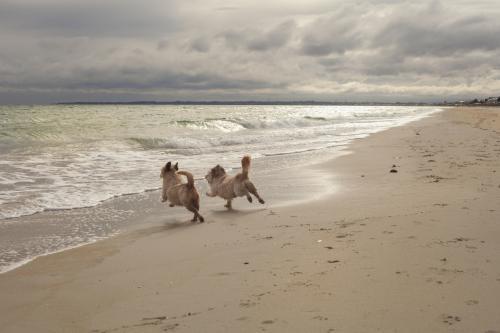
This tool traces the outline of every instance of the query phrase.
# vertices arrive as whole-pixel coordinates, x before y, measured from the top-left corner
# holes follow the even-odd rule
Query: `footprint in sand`
[[[180,325],[177,323],[171,323],[173,324],[169,324],[163,327],[163,331],[169,331],[174,330]]]
[[[241,306],[239,307],[243,307],[247,308],[252,307],[257,305],[258,304],[252,301],[247,299],[248,300],[241,300],[239,305]]]
[[[443,314],[442,317],[442,322],[451,326],[452,325],[459,323],[461,320],[462,319],[458,316],[449,315]]]
[[[470,306],[472,305],[476,305],[480,302],[476,300],[467,300],[465,303],[465,304]]]

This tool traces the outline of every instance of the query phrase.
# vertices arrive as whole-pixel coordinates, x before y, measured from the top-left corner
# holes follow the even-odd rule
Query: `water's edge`
[[[40,221],[54,220],[62,222],[84,216],[90,216],[90,220],[102,220],[102,233],[87,239],[76,240],[79,244],[59,244],[60,248],[31,256],[25,254],[26,258],[0,268],[0,274],[14,270],[38,258],[94,243],[118,235],[132,227],[136,228],[147,223],[169,223],[173,221],[187,221],[190,216],[188,212],[182,208],[169,208],[161,204],[158,199],[160,195],[158,188],[139,193],[122,195],[104,201],[93,207],[40,212],[27,217],[14,218],[11,220],[28,220],[23,222],[29,228]],[[320,170],[316,166],[350,152],[349,148],[356,139],[353,139],[348,145],[327,151],[322,157],[311,161],[300,168],[294,169],[293,160],[305,161],[304,154],[295,154],[298,156],[284,156],[285,160],[290,158],[291,163],[284,165],[283,170],[273,170],[269,173],[259,171],[266,166],[262,159],[254,159],[252,166],[253,181],[260,186],[259,190],[267,200],[266,208],[281,207],[293,204],[307,202],[326,195],[338,190],[332,180],[332,176]],[[197,186],[202,198],[202,211],[206,212],[215,209],[219,209],[223,202],[219,199],[210,200],[204,196],[207,188],[204,181],[197,181]],[[308,191],[296,191],[298,196],[286,196],[292,192],[288,186],[284,192],[280,185],[287,182],[295,184],[298,188],[309,187]],[[434,113],[397,126],[386,128],[382,132],[395,127],[406,126],[410,123],[433,115]],[[237,206],[253,209],[257,207],[235,202]],[[80,225],[67,232],[70,232],[85,228],[85,221]],[[300,181],[305,178],[301,170],[307,170],[307,184]],[[0,224],[0,232],[6,224]],[[54,223],[60,227],[65,224]],[[362,138],[368,141],[370,136]],[[307,192],[307,196],[299,194]],[[311,195],[314,191],[318,195]],[[3,220],[0,222],[7,222],[10,220]],[[281,155],[275,158],[283,158]],[[330,179],[329,183],[324,179]]]

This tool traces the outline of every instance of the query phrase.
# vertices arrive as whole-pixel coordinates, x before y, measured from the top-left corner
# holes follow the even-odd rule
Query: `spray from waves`
[[[375,121],[378,119],[390,117],[396,117],[399,115],[393,112],[377,113],[358,112],[348,115],[338,114],[330,117],[312,116],[308,115],[297,117],[288,117],[280,119],[267,118],[265,117],[253,119],[236,118],[232,119],[226,118],[216,119],[207,118],[203,121],[190,121],[184,120],[175,122],[178,125],[194,129],[217,129],[225,132],[229,132],[245,130],[286,129],[309,127],[323,126],[346,123],[356,119],[358,122],[361,117],[368,122]]]
[[[307,116],[285,119],[270,119],[260,118],[254,119],[232,118],[205,118],[207,119],[197,121],[193,120],[179,120],[171,122],[169,125],[196,130],[219,130],[223,132],[235,132],[250,129],[256,130],[261,129],[297,128],[299,127],[318,126],[322,122],[337,123],[335,122],[344,121],[348,118],[341,116],[331,118]]]
[[[235,121],[224,118],[209,118],[200,121],[190,120],[178,120],[171,123],[172,124],[181,127],[198,130],[219,130],[225,132],[233,132],[245,129],[241,124]]]
[[[142,137],[132,137],[127,139],[131,142],[135,143],[145,150],[164,149],[169,151],[176,150],[180,150],[190,151],[188,150],[198,151],[204,148],[208,148],[214,146],[209,141],[190,137],[182,137],[160,138],[152,137],[154,138]]]

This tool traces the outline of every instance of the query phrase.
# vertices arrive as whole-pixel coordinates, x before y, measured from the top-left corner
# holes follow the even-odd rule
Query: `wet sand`
[[[2,332],[252,332],[258,331],[287,332],[500,332],[500,241],[500,110],[493,108],[455,108],[405,126],[388,130],[357,141],[351,147],[352,153],[314,167],[314,172],[325,171],[339,190],[316,200],[290,206],[266,208],[235,202],[236,211],[226,213],[222,204],[205,212],[206,224],[192,224],[181,219],[172,222],[154,214],[143,218],[151,222],[148,226],[87,246],[40,258],[16,270],[0,275],[0,327]]]

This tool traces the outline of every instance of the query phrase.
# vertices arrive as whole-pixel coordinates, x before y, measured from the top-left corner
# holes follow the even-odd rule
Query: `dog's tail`
[[[246,155],[242,158],[241,162],[242,166],[242,175],[246,178],[248,177],[248,173],[250,168],[251,161],[251,157],[247,155]]]
[[[192,174],[186,171],[178,171],[177,174],[186,176],[187,178],[187,186],[190,188],[194,187],[194,178]]]

